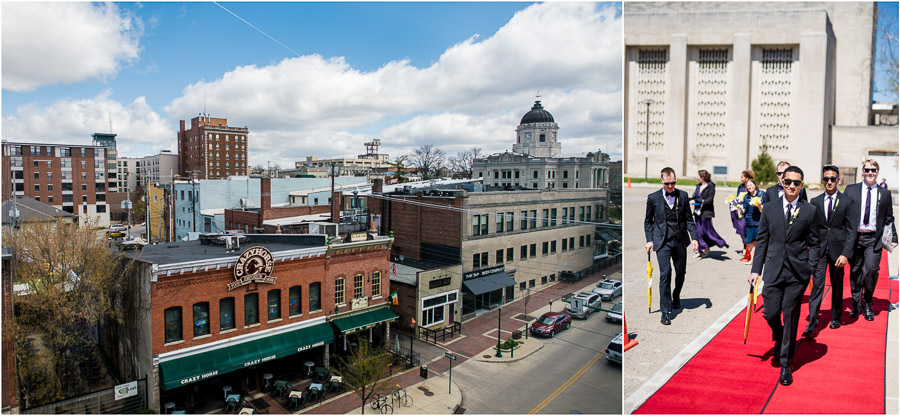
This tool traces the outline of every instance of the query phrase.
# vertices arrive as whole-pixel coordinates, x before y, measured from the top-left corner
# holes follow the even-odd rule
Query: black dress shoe
[[[871,305],[865,302],[864,307],[864,315],[866,320],[869,321],[873,321],[874,319],[874,313]]]
[[[807,327],[803,333],[802,332],[802,337],[808,339],[812,339],[816,336],[818,331],[814,330],[816,329],[812,327]]]
[[[666,325],[670,325],[671,323],[671,322],[668,316],[668,313],[663,313],[661,319],[661,324]]]
[[[792,384],[793,380],[791,367],[786,367],[782,366],[779,381],[780,384],[786,386]]]
[[[849,313],[849,317],[852,318],[857,318],[860,314],[860,308],[854,302],[853,305]]]
[[[832,320],[829,326],[832,329],[836,329],[840,327],[841,325],[840,321],[838,320]]]

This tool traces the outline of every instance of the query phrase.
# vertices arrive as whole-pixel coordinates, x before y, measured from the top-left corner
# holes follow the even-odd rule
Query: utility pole
[[[331,166],[330,172],[331,178],[331,193],[330,198],[331,204],[331,222],[335,224],[334,212],[334,208],[335,200],[334,202],[335,180],[335,162],[331,161]],[[338,219],[338,224],[341,219]]]
[[[191,175],[192,195],[191,199],[192,211],[191,210],[192,216],[192,224],[193,232],[196,232],[196,199],[197,201],[196,186],[197,182],[196,178],[196,174],[200,172],[199,170],[188,171]]]

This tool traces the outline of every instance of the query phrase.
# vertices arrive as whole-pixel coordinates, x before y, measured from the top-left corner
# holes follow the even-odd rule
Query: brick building
[[[346,353],[349,346],[363,337],[377,344],[389,339],[387,323],[397,318],[387,307],[389,256],[392,239],[372,236],[368,240],[351,243],[326,245],[325,235],[251,235],[204,235],[201,240],[150,246],[132,256],[138,266],[133,270],[131,294],[137,313],[128,317],[123,326],[112,324],[107,327],[107,337],[121,344],[107,346],[122,376],[129,379],[148,378],[150,406],[158,411],[171,401],[191,413],[202,410],[205,402],[221,409],[224,385],[246,395],[264,388],[266,373],[285,378],[303,370],[307,361],[326,367],[333,355]],[[217,244],[227,238],[234,239],[238,247]]]
[[[184,119],[180,121],[180,129],[177,134],[178,148],[178,174],[184,177],[194,177],[200,179],[214,179],[223,178],[233,175],[248,175],[247,157],[248,135],[248,127],[229,127],[226,118],[214,118],[202,115],[191,119],[191,127],[187,130]]]
[[[2,193],[2,200],[9,199],[13,193],[31,198],[79,216],[82,222],[90,218],[96,220],[98,226],[109,226],[108,187],[107,147],[101,146],[13,142],[3,142],[2,147],[3,166],[2,179],[5,189],[10,190]],[[111,170],[116,169],[114,162]]]

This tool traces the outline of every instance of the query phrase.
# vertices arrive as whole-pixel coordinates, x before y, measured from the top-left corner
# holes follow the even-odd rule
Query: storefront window
[[[227,330],[235,328],[234,309],[234,297],[229,297],[220,300],[220,330]]]
[[[316,282],[309,285],[309,310],[312,311],[321,310],[321,301],[320,297],[321,287],[321,282]]]
[[[340,277],[335,280],[335,305],[340,305],[345,303],[344,293],[345,283],[345,279],[342,277]]]
[[[258,293],[246,294],[244,298],[245,320],[245,325],[250,325],[259,323],[258,306]]]
[[[359,299],[364,297],[364,275],[356,275],[354,278],[354,299]]]
[[[302,314],[302,309],[301,298],[302,290],[301,286],[294,286],[289,289],[289,315],[291,316],[298,315]]]
[[[269,321],[275,320],[281,318],[280,311],[280,289],[273,289],[268,292],[267,308],[268,318]]]
[[[209,302],[201,302],[193,305],[193,327],[194,337],[210,334],[209,326],[210,328],[209,317]]]
[[[376,271],[372,273],[372,296],[380,296],[381,292],[381,271]]]
[[[182,340],[182,312],[181,307],[173,307],[165,310],[165,342],[173,342]]]

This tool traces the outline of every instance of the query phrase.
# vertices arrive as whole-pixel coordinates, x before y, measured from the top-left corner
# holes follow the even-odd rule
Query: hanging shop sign
[[[253,282],[262,283],[275,283],[277,278],[270,276],[274,267],[274,259],[270,251],[263,247],[256,246],[248,249],[238,258],[234,268],[234,275],[235,281],[228,284],[228,289],[232,290],[236,288]]]

